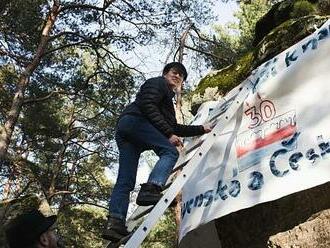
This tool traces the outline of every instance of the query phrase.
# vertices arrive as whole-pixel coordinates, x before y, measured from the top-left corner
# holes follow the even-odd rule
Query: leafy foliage
[[[175,232],[176,234],[176,228],[174,212],[175,211],[167,210],[161,219],[142,244],[142,248],[172,248],[177,246]]]
[[[103,224],[105,222],[106,212],[92,206],[88,206],[84,205],[86,206],[67,207],[62,210],[59,214],[57,224],[58,222],[58,227],[59,233],[63,238],[63,245],[66,247],[92,247],[96,248],[100,247],[104,247],[104,240],[101,239],[99,234],[102,232]]]
[[[294,3],[293,9],[291,13],[290,14],[292,18],[296,18],[308,15],[313,14],[316,10],[313,4],[306,0],[302,0],[304,1],[298,1]]]
[[[239,10],[235,13],[235,17],[238,19],[238,23],[228,23],[226,27],[219,25],[215,26],[216,35],[214,43],[207,46],[207,48],[214,56],[207,56],[206,59],[213,67],[217,69],[222,68],[234,63],[240,57],[248,51],[253,47],[252,43],[254,38],[255,26],[256,22],[268,11],[271,5],[270,1],[260,0],[254,1],[241,1]]]
[[[114,145],[114,131],[117,118],[122,109],[131,99],[136,90],[136,86],[142,82],[144,75],[125,61],[123,54],[156,41],[166,46],[173,41],[170,37],[177,37],[191,20],[197,25],[206,23],[211,19],[210,1],[146,1],[142,0],[122,1],[66,0],[60,1],[30,0],[4,1],[0,3],[0,130],[0,149],[9,135],[9,144],[5,149],[9,156],[8,163],[0,159],[0,199],[4,201],[19,200],[24,196],[33,194],[46,201],[53,210],[59,213],[59,224],[64,230],[64,242],[70,247],[97,247],[102,245],[99,235],[107,207],[107,201],[111,191],[112,184],[105,174],[105,167],[111,169],[117,158],[117,152]],[[165,33],[165,38],[156,39],[157,31]],[[1,224],[11,216],[6,212],[1,220]]]

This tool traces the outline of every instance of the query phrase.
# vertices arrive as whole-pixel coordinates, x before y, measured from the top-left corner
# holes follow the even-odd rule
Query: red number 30
[[[250,125],[249,124],[249,128],[253,128],[259,126],[262,122],[266,122],[274,118],[276,114],[276,110],[274,105],[271,101],[267,100],[263,100],[260,104],[258,109],[254,106],[246,110],[245,113],[246,115],[250,116],[250,117],[252,121]]]

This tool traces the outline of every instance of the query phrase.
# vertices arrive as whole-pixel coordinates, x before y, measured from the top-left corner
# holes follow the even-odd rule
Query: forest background
[[[118,154],[114,141],[114,131],[116,120],[124,106],[132,100],[137,90],[147,77],[157,73],[155,67],[139,51],[157,47],[151,54],[162,66],[174,60],[187,64],[194,80],[187,85],[182,93],[184,99],[205,72],[224,68],[233,63],[252,47],[255,23],[276,1],[257,0],[253,1],[237,1],[236,22],[221,26],[221,15],[218,20],[214,8],[217,1],[179,0],[158,1],[133,0],[81,0],[77,1],[61,0],[48,1],[44,0],[1,0],[0,5],[0,233],[0,246],[4,246],[3,226],[17,213],[37,206],[48,208],[58,215],[59,232],[66,247],[102,247],[104,241],[99,237],[107,216],[107,203],[114,182],[105,172],[115,173]],[[176,225],[173,211],[169,211],[144,243],[143,247],[176,247]],[[232,1],[224,0],[221,6],[228,9]],[[152,158],[144,157],[145,163],[152,164]],[[165,56],[159,57],[158,51],[164,51]]]

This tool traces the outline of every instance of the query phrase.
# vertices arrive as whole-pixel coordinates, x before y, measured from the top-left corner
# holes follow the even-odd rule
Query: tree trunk
[[[18,82],[10,110],[9,111],[4,125],[0,127],[0,159],[4,159],[6,157],[9,145],[12,137],[13,131],[18,119],[24,100],[24,95],[29,82],[30,77],[35,70],[39,64],[48,44],[49,35],[53,27],[58,14],[60,9],[59,1],[54,1],[53,6],[47,18],[47,21],[42,31],[41,39],[39,44],[35,55],[33,59],[27,66],[20,76],[19,82]]]
[[[177,89],[176,94],[176,116],[179,123],[183,123],[184,121],[184,116],[182,110],[182,87],[181,87]],[[178,62],[182,63],[183,62],[184,48],[185,47],[187,38],[190,31],[193,26],[193,25],[191,22],[188,27],[182,35],[180,39],[180,43],[178,51],[179,51],[179,55]]]

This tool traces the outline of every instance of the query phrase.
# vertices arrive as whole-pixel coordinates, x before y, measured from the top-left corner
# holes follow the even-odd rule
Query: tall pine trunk
[[[8,149],[10,144],[14,129],[19,117],[24,101],[24,96],[26,89],[28,86],[30,77],[40,63],[43,55],[46,50],[48,44],[50,32],[54,26],[54,24],[60,9],[59,1],[54,0],[53,6],[48,15],[47,20],[43,28],[41,38],[35,55],[32,61],[29,63],[21,74],[19,80],[17,84],[16,89],[11,106],[6,118],[4,125],[0,127],[0,159],[4,159],[7,155]]]

